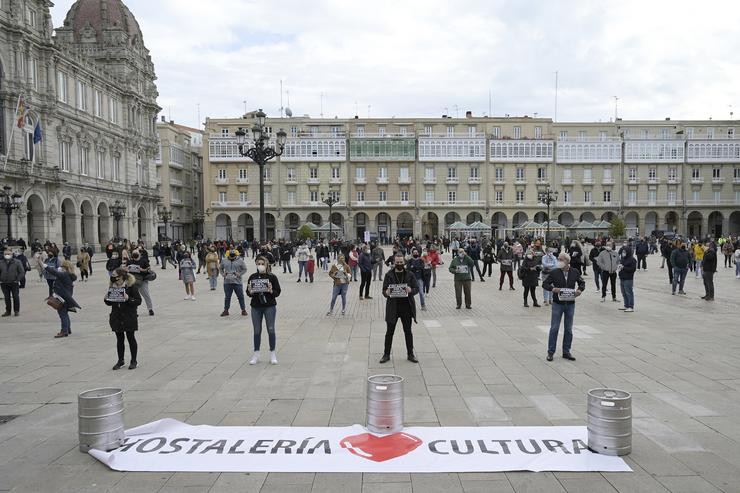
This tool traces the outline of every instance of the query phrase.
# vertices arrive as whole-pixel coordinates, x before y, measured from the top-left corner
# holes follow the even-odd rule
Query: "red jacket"
[[[441,264],[441,259],[439,255],[436,251],[429,251],[427,255],[430,259],[433,267],[435,267]]]

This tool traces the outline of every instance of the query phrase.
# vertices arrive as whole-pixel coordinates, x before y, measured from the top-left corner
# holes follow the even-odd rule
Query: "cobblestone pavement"
[[[406,361],[401,329],[397,331],[393,358],[387,365],[379,365],[385,328],[380,283],[372,283],[372,300],[358,301],[358,283],[352,283],[346,316],[325,317],[331,285],[320,271],[314,284],[295,283],[296,275],[278,274],[285,290],[279,299],[277,328],[279,365],[250,365],[252,327],[232,304],[231,317],[218,317],[223,307],[223,290],[209,291],[204,276],[197,277],[197,301],[186,301],[175,270],[158,270],[159,278],[151,286],[157,315],[150,317],[140,308],[139,369],[114,371],[115,339],[107,325],[107,310],[102,301],[107,276],[99,263],[90,282],[77,284],[75,296],[85,308],[72,316],[72,337],[53,340],[59,324],[55,313],[43,303],[47,287],[31,273],[22,297],[21,316],[0,319],[0,415],[19,415],[0,427],[0,491],[230,492],[235,491],[399,492],[568,491],[662,491],[685,492],[740,491],[740,375],[738,321],[740,286],[733,269],[720,269],[716,279],[717,302],[703,302],[701,281],[689,275],[685,296],[671,296],[666,270],[658,267],[659,258],[652,256],[648,271],[636,273],[636,312],[623,314],[611,300],[601,303],[590,275],[586,296],[577,304],[573,352],[578,361],[545,361],[549,308],[523,308],[520,289],[498,291],[497,276],[473,284],[473,310],[455,310],[451,275],[442,271],[414,330],[419,365]],[[169,416],[192,424],[330,426],[364,423],[364,397],[366,376],[390,370],[406,378],[406,424],[428,426],[509,425],[585,425],[586,391],[597,386],[620,388],[633,393],[633,453],[626,459],[635,473],[358,474],[318,474],[122,473],[111,471],[77,448],[77,393],[105,385],[125,388],[125,418],[128,428]]]

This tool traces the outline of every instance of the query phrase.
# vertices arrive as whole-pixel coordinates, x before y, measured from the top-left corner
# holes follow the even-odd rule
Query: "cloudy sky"
[[[187,125],[197,126],[198,104],[201,117],[237,117],[247,109],[262,108],[271,116],[280,114],[280,79],[284,80],[284,105],[289,104],[295,115],[320,116],[323,107],[324,117],[368,117],[464,115],[467,109],[478,115],[489,113],[489,91],[494,115],[555,116],[555,71],[558,75],[557,120],[562,121],[607,121],[614,116],[617,95],[619,116],[626,119],[730,118],[730,112],[740,111],[740,37],[735,34],[740,5],[736,0],[711,2],[623,0],[606,2],[594,0],[383,0],[363,1],[329,0],[267,2],[252,0],[125,0],[138,20],[155,64],[163,114]],[[73,0],[56,0],[52,10],[55,26],[60,26]]]

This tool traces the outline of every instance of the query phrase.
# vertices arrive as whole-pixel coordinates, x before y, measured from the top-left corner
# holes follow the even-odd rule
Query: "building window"
[[[606,141],[607,139],[607,131],[605,131],[601,130],[600,132],[599,130],[599,140],[602,141]]]
[[[496,191],[495,194],[495,202],[498,206],[499,205],[503,204],[503,191]]]
[[[637,169],[633,167],[630,167],[628,171],[628,177],[629,181],[635,181],[637,178]]]
[[[657,196],[657,191],[653,189],[649,190],[648,191],[648,205],[654,205],[656,204]]]
[[[334,168],[331,168],[331,178],[334,179],[340,179],[340,168],[336,167],[332,167]]]
[[[356,196],[357,203],[358,202],[364,202],[365,200],[365,192],[363,191],[357,191]]]
[[[388,172],[386,167],[379,167],[378,170],[378,178],[385,179],[387,179],[388,175]]]
[[[728,128],[727,133],[728,140],[729,139],[734,139],[735,133],[735,128]]]
[[[502,168],[495,168],[495,181],[498,182],[503,182],[504,180],[504,169]]]
[[[516,180],[519,181],[524,181],[525,179],[525,168],[521,167],[520,167],[516,169]]]
[[[379,201],[382,202],[386,202],[387,200],[387,191],[379,191],[378,193]]]
[[[406,136],[407,134],[407,128],[405,126],[401,126],[399,129],[399,132],[401,136]]]
[[[668,180],[675,181],[677,178],[677,168],[669,168],[668,171]]]
[[[570,204],[571,202],[572,196],[572,192],[570,191],[564,191],[563,194],[563,203],[566,204]]]
[[[697,168],[692,168],[691,175],[692,179],[699,179],[700,177],[700,170]]]
[[[523,204],[524,202],[524,193],[526,192],[519,190],[521,191],[516,191],[516,203],[519,204]]]
[[[121,180],[120,157],[115,155],[112,159],[112,161],[113,181],[118,182]]]
[[[400,193],[400,200],[403,202],[408,202],[409,200],[409,192],[405,190],[402,190]]]
[[[584,130],[579,130],[578,133],[577,139],[580,141],[585,141],[586,139],[586,131]]]
[[[357,129],[357,136],[362,137],[365,135],[365,130],[364,126],[358,126]]]
[[[110,97],[108,101],[109,101],[109,116],[110,122],[115,123],[119,122],[118,121],[118,102],[115,98],[111,97]]]
[[[287,168],[287,181],[295,181],[296,179],[296,175],[295,168]]]
[[[563,171],[563,182],[566,183],[571,183],[572,181],[572,169],[568,168],[564,168]]]
[[[520,139],[521,137],[521,127],[519,126],[514,126],[513,129],[513,138],[516,139]]]
[[[227,201],[227,193],[225,192],[219,192],[218,197],[219,202],[224,203]]]
[[[715,179],[720,179],[721,177],[721,169],[719,168],[713,168],[712,173],[712,178]]]
[[[313,168],[309,168],[309,178],[312,179],[318,179],[319,177],[319,172],[318,168],[312,167]]]
[[[105,163],[104,159],[105,155],[103,151],[98,151],[97,154],[97,177],[102,179],[104,176]]]
[[[58,99],[60,102],[67,103],[68,101],[68,94],[67,77],[66,73],[59,71],[57,74],[57,89]]]
[[[431,181],[435,180],[435,169],[432,167],[426,167],[425,170],[425,179]]]
[[[311,203],[315,203],[318,202],[318,191],[309,191],[309,199]]]
[[[717,205],[721,203],[721,192],[719,191],[714,191],[713,194],[713,201],[715,205]]]
[[[229,137],[229,129],[227,128],[222,128],[221,131],[221,136],[224,137]]]
[[[592,195],[592,191],[585,191],[584,194],[584,199],[585,205],[591,205],[593,201]]]
[[[102,117],[103,94],[100,90],[96,89],[94,92],[94,115],[97,117]]]
[[[470,178],[479,179],[480,177],[480,168],[477,166],[471,166],[470,169]]]
[[[424,131],[425,135],[430,136],[432,135],[432,126],[430,125],[425,125],[424,127]]]
[[[456,178],[457,176],[457,168],[452,166],[447,168],[447,178]]]
[[[409,168],[404,166],[399,169],[399,177],[404,180],[408,180],[409,178]]]
[[[271,196],[271,192],[269,191],[265,191],[263,195],[263,199],[265,204],[272,204]]]
[[[583,171],[583,176],[584,182],[585,182],[589,183],[593,181],[592,169],[590,168],[584,168]]]
[[[381,137],[385,136],[385,130],[386,130],[384,126],[379,126],[378,129],[378,135]]]
[[[266,166],[263,169],[263,180],[266,182],[270,182],[271,180],[271,168]]]
[[[677,196],[677,194],[675,190],[669,190],[667,195],[668,199],[668,205],[675,205]]]
[[[493,127],[492,132],[492,137],[496,139],[500,138],[501,134],[501,128],[499,127]]]
[[[360,181],[365,179],[365,168],[363,167],[357,167],[356,170],[356,179]]]
[[[701,192],[698,190],[693,190],[692,193],[692,199],[694,202],[698,202],[700,200],[700,196]]]
[[[89,175],[89,149],[86,147],[80,146],[79,150],[80,164],[80,174],[85,176]]]
[[[85,83],[77,80],[77,96],[76,101],[77,105],[77,109],[85,111],[87,110],[87,98],[86,100],[87,92],[87,88]]]
[[[546,168],[542,167],[539,167],[537,171],[537,177],[538,181],[546,181],[547,177]]]
[[[714,129],[712,128],[707,128],[707,139],[713,139],[714,137]]]
[[[223,180],[227,179],[228,175],[227,174],[227,170],[225,169],[219,169],[218,172],[218,179]]]
[[[636,205],[637,199],[637,192],[632,190],[631,190],[629,191],[628,192],[628,205]]]
[[[456,191],[448,191],[448,200],[447,200],[449,204],[453,204],[456,203]]]
[[[435,192],[432,190],[429,190],[425,191],[425,201],[430,204],[433,204],[435,200]]]
[[[240,203],[247,203],[248,201],[248,196],[247,192],[241,191],[243,192],[239,192],[239,199]]]
[[[448,126],[447,127],[447,131],[446,129],[447,135],[447,137],[454,137],[454,126],[450,126],[452,125]]]
[[[568,138],[568,133],[567,131],[563,131],[561,130],[559,134],[559,139],[563,141],[566,141]]]
[[[534,135],[535,139],[541,139],[542,137],[542,127],[538,126],[537,125],[534,129]]]
[[[35,58],[30,58],[28,62],[28,69],[27,73],[29,82],[32,87],[37,90],[38,88],[38,62]]]
[[[736,181],[740,180],[740,168],[734,168],[733,175],[734,181]]]
[[[241,180],[246,180],[248,177],[248,170],[244,168],[240,168],[238,171],[238,178]]]
[[[603,194],[603,199],[604,203],[611,203],[611,191],[604,191]]]
[[[657,169],[655,168],[649,168],[648,177],[651,180],[655,180],[657,177]]]
[[[470,125],[468,128],[468,136],[471,137],[476,137],[477,133],[477,127],[473,125]]]
[[[294,191],[288,191],[287,194],[287,201],[288,205],[296,205],[296,192]]]
[[[473,204],[477,204],[479,201],[480,194],[478,190],[471,190],[470,193],[470,202]]]
[[[688,139],[693,139],[694,137],[694,128],[690,127],[686,128],[686,135]]]
[[[604,172],[603,170],[604,176],[604,181],[610,182],[611,180],[612,182],[612,169],[610,168],[604,168]]]
[[[296,137],[298,134],[298,127],[296,126],[291,126],[290,129],[290,134],[292,137]]]

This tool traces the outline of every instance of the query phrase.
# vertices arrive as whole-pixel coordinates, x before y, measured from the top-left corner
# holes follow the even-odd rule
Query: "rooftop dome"
[[[134,16],[121,0],[77,0],[70,9],[64,22],[64,28],[73,30],[74,42],[97,41],[102,41],[106,38],[103,34],[105,30],[111,29],[115,30],[122,29],[128,36],[127,42],[132,45],[143,44],[143,37],[139,26]]]

